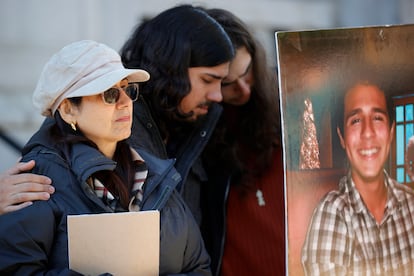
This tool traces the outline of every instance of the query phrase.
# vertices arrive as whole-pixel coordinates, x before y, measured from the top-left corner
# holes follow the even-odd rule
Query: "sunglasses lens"
[[[105,103],[110,104],[115,104],[118,100],[120,95],[120,91],[116,88],[111,88],[107,90],[103,93],[103,98]]]
[[[138,84],[133,83],[133,84],[128,85],[125,89],[126,94],[129,96],[132,101],[136,101],[138,97],[139,91],[139,89]]]
[[[103,99],[106,104],[116,104],[118,101],[120,97],[121,90],[117,88],[113,87],[114,88],[110,88],[104,92],[103,93]],[[134,83],[132,83],[123,89],[128,96],[132,101],[136,101],[138,97],[139,93],[139,89],[138,84]]]

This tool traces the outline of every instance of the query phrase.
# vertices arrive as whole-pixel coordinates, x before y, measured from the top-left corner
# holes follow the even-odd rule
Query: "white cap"
[[[42,115],[47,116],[52,116],[62,101],[66,98],[87,96],[99,94],[108,89],[121,80],[127,78],[129,82],[145,82],[151,77],[145,70],[137,69],[128,69],[124,68],[119,55],[116,51],[103,44],[88,40],[82,40],[68,45],[63,48],[50,59],[44,67],[39,79],[35,90],[33,94],[33,102],[36,108],[40,109]]]

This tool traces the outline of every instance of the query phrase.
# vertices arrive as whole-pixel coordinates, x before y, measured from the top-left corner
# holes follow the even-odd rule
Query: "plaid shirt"
[[[383,219],[379,225],[368,210],[353,182],[349,174],[340,180],[338,191],[332,191],[327,194],[315,210],[312,219],[302,251],[302,263],[306,275],[414,275],[414,191],[408,187],[391,180],[386,173],[387,182],[388,198]]]

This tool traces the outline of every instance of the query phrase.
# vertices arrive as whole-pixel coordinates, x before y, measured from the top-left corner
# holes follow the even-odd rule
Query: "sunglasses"
[[[116,104],[119,100],[121,92],[122,89],[128,96],[132,101],[136,101],[138,99],[139,91],[139,87],[137,83],[132,83],[127,86],[123,88],[112,87],[102,93],[102,98],[105,104],[109,104],[111,105]]]

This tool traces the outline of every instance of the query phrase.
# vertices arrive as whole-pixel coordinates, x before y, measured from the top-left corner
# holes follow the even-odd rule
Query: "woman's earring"
[[[72,129],[76,132],[77,131],[76,124],[73,122],[71,122],[70,125]]]

